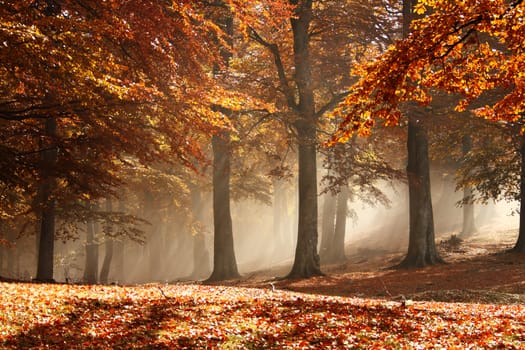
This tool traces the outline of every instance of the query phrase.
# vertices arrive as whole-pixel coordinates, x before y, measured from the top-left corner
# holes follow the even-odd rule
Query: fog
[[[151,224],[160,228],[155,233],[155,239],[148,237],[145,246],[129,241],[120,242],[113,257],[109,281],[117,283],[145,283],[157,281],[168,282],[206,279],[211,274],[213,255],[213,230],[211,221],[201,225],[201,235],[191,234],[178,219]],[[297,198],[294,187],[290,185],[281,198],[282,202],[279,207],[258,203],[252,200],[244,200],[232,204],[232,213],[235,250],[239,271],[244,276],[263,271],[267,274],[277,276],[286,274],[292,263],[295,249],[297,220]],[[367,205],[358,201],[350,202],[350,208],[357,215],[347,219],[346,242],[346,255],[353,261],[361,256],[376,255],[406,251],[408,242],[408,209],[406,184],[394,187],[384,186],[384,190],[392,202],[389,207]],[[516,237],[520,217],[511,214],[517,209],[518,203],[497,202],[486,205],[475,205],[474,211],[477,234],[472,238],[496,244],[511,231]],[[461,193],[454,192],[453,184],[438,181],[433,187],[433,200],[436,240],[442,240],[460,232],[462,227],[462,209],[455,204],[461,199]],[[34,236],[20,238],[12,248],[0,248],[0,276],[29,280],[36,274],[36,244]],[[64,243],[56,241],[55,280],[60,281],[82,282],[85,259],[84,237],[81,230],[81,239]],[[105,246],[101,240],[99,248],[99,269],[105,256]],[[202,217],[212,217],[209,201],[203,201],[209,204],[203,210]],[[319,208],[323,208],[321,195]]]

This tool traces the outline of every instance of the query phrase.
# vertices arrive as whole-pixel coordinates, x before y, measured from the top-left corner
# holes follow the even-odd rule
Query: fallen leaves
[[[264,289],[195,285],[99,286],[81,286],[11,283],[0,283],[0,348],[66,348],[70,349],[103,348],[277,348],[299,349],[359,347],[404,348],[442,348],[489,347],[520,348],[525,342],[525,307],[519,306],[418,302],[406,307],[398,302],[312,295],[281,291],[274,292]]]

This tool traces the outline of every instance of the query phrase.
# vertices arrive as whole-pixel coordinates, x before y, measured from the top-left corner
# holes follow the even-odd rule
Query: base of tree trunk
[[[49,284],[53,284],[57,283],[56,280],[52,279],[45,279],[33,278],[31,281],[31,282],[36,283]]]
[[[390,268],[393,269],[412,269],[441,264],[447,264],[439,255],[430,257],[426,257],[416,256],[418,257],[410,256],[406,256],[400,263],[395,265]]]
[[[286,275],[285,279],[299,279],[312,277],[319,276],[325,276],[325,274],[319,268],[312,266],[303,266],[300,268],[292,268],[292,271],[287,275]]]
[[[514,247],[509,250],[508,251],[508,252],[513,253],[517,253],[524,254],[525,252],[525,244],[516,244]]]
[[[229,280],[233,280],[241,278],[241,275],[238,273],[211,273],[213,274],[204,281],[205,283],[212,282],[216,282]]]

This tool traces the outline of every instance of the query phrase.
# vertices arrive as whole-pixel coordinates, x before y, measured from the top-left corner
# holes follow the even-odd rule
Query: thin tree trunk
[[[11,245],[5,248],[6,250],[6,267],[8,275],[6,276],[11,277],[16,277],[15,274],[16,257],[15,255],[16,251],[14,250],[18,249],[16,245],[16,235],[11,228],[6,228],[7,232],[7,237],[6,237],[8,241]]]
[[[101,283],[106,284],[109,282],[109,274],[114,252],[114,242],[112,238],[106,237],[105,246],[105,254],[103,262],[100,273],[100,278],[99,278]]]
[[[512,250],[521,253],[525,253],[525,133],[521,139],[521,145],[520,149],[521,155],[521,160],[520,183],[520,215],[519,232],[517,241],[515,245]]]
[[[98,258],[99,260],[98,244],[95,240],[95,224],[92,219],[88,219],[86,226],[86,239],[85,252],[86,256],[84,270],[84,282],[90,284],[96,284],[98,281]]]
[[[475,226],[474,211],[474,205],[472,202],[472,187],[468,185],[464,187],[463,194],[463,222],[460,237],[465,238],[469,238],[477,231]],[[462,152],[464,157],[467,157],[472,147],[471,138],[469,134],[463,135],[462,146]]]
[[[213,281],[237,278],[240,276],[237,267],[234,248],[233,233],[230,205],[230,148],[229,133],[223,133],[219,135],[213,135],[212,140],[212,145],[214,158],[213,163],[213,205],[214,227],[214,241],[213,270],[211,275],[208,280]]]
[[[348,207],[349,191],[347,186],[343,186],[337,197],[337,208],[335,229],[331,255],[332,257],[332,262],[337,263],[346,262],[345,249],[346,222],[348,215]]]
[[[204,225],[205,219],[203,213],[203,209],[205,202],[202,197],[202,192],[195,186],[191,186],[191,198],[192,214],[194,222],[194,227],[196,227],[197,232],[192,235],[193,265],[191,276],[194,279],[201,279],[210,275],[210,261],[209,252],[206,246],[206,237],[204,229]]]
[[[101,269],[99,279],[101,283],[106,284],[109,282],[109,274],[114,252],[114,241],[112,235],[112,228],[113,227],[109,226],[106,228],[107,232],[105,234],[105,253],[104,258]],[[106,210],[109,214],[112,210],[112,202],[109,198],[106,201]]]
[[[282,255],[285,247],[287,247],[288,242],[286,238],[286,230],[284,225],[288,219],[287,216],[286,189],[285,182],[278,179],[273,179],[273,210],[272,221],[273,232],[271,245],[272,247],[272,258],[281,260]]]
[[[330,191],[323,196],[324,198],[322,210],[321,237],[320,251],[320,255],[321,263],[324,264],[331,263],[332,244],[334,243],[335,226],[336,216],[336,210],[337,198]]]
[[[121,283],[125,283],[125,270],[124,272],[125,266],[124,258],[125,242],[121,236],[119,239],[114,241],[114,271],[115,279]],[[126,209],[124,200],[121,196],[119,199],[119,205],[118,210],[120,213],[124,213]]]
[[[41,211],[41,223],[39,237],[37,271],[36,280],[44,282],[53,282],[54,266],[54,248],[55,226],[55,201],[52,195],[55,180],[53,174],[57,156],[57,149],[50,145],[46,145],[47,149],[43,151],[43,181],[40,190],[40,196],[42,208]],[[45,131],[47,136],[51,138],[55,136],[57,127],[56,121],[52,118],[47,118],[45,124]]]

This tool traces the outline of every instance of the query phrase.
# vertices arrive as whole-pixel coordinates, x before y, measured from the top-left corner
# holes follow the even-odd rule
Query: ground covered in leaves
[[[0,300],[3,310],[0,314],[0,348],[52,348],[63,349],[116,348],[199,348],[240,349],[259,348],[294,349],[362,347],[390,349],[405,348],[421,349],[432,348],[521,348],[525,343],[525,307],[518,305],[493,305],[429,302],[400,302],[387,300],[324,296],[277,290],[201,285],[154,285],[126,287],[114,286],[93,286],[2,283],[0,287]]]
[[[168,349],[331,349],[354,348],[409,349],[477,349],[486,348],[525,349],[525,259],[522,255],[502,253],[502,245],[479,245],[473,241],[451,247],[445,241],[440,247],[449,264],[413,270],[391,270],[383,268],[399,259],[398,255],[371,254],[351,256],[347,263],[326,267],[327,276],[291,281],[266,278],[269,272],[248,276],[243,279],[215,285],[196,283],[155,284],[140,286],[101,286],[0,282],[0,349],[34,348],[57,349],[143,348]]]

